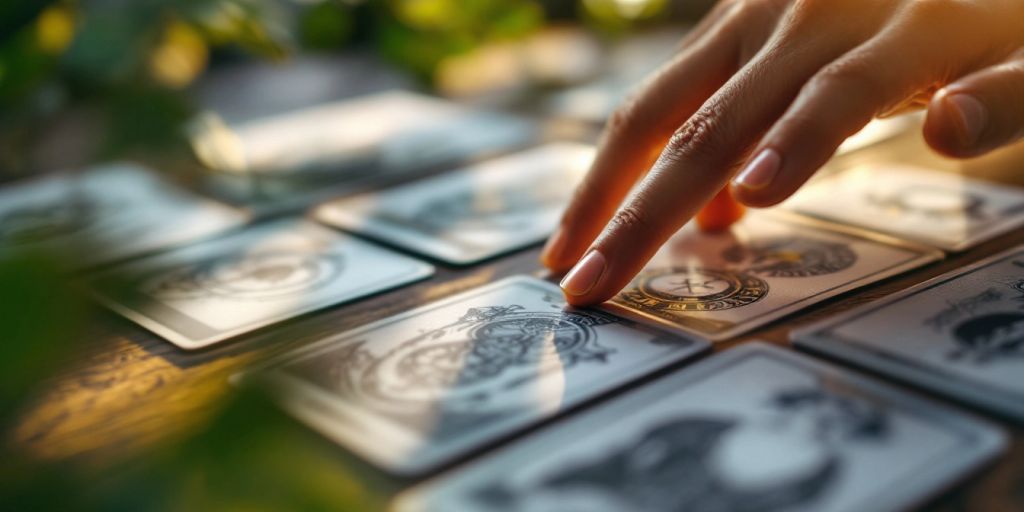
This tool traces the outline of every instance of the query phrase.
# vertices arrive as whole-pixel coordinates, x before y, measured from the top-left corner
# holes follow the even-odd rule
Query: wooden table
[[[536,247],[465,270],[440,266],[435,277],[421,283],[298,319],[271,333],[246,337],[205,352],[187,353],[145,331],[111,315],[89,336],[96,339],[97,349],[77,359],[74,369],[48,383],[46,395],[24,417],[16,433],[17,441],[39,459],[55,461],[72,460],[102,461],[132,456],[152,445],[199,428],[230,390],[226,377],[251,363],[286,348],[306,344],[322,336],[363,324],[509,275],[524,273],[541,274]],[[822,303],[739,339],[718,345],[718,352],[756,338],[787,347],[789,330],[875,299],[1012,246],[1024,243],[1023,229],[927,267]],[[991,467],[931,502],[928,510],[1024,511],[1024,428],[979,411],[973,411],[1003,425],[1014,437],[1010,451]],[[949,169],[961,165],[939,160],[924,149],[919,134],[914,133],[835,160],[829,166],[835,168],[882,160],[912,161]],[[385,476],[330,444],[337,459],[348,461],[355,469],[337,477],[353,479],[385,495],[412,483]],[[1024,179],[1024,156],[1017,155],[1018,165],[989,161],[971,165],[972,172],[1019,183]]]

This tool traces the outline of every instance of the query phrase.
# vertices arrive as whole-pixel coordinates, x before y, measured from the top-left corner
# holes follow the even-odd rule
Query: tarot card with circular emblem
[[[934,249],[869,233],[786,214],[761,211],[747,216],[727,232],[705,233],[689,224],[667,242],[632,282],[605,307],[615,313],[653,322],[714,341],[728,339],[745,333],[819,302],[941,259],[944,254]]]
[[[582,405],[663,368],[705,352],[709,344],[596,311],[569,309],[557,285],[531,277],[519,276],[505,279],[326,339],[288,355],[251,374],[249,381],[266,385],[276,395],[283,408],[314,429],[385,470],[402,475],[420,475],[467,456]]]
[[[966,250],[992,238],[1024,225],[1024,189],[985,181],[951,173],[906,166],[885,165],[856,168],[813,182],[784,203],[782,207],[801,214],[883,233],[954,252]]]
[[[377,293],[429,277],[435,269],[430,265],[307,221],[287,219],[251,227],[226,236],[114,267],[89,279],[102,303],[183,349],[198,349],[319,309]]]

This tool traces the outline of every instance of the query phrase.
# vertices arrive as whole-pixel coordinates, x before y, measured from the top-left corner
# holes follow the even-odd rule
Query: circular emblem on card
[[[768,294],[769,286],[765,281],[756,276],[747,273],[710,269],[676,267],[643,272],[635,281],[636,285],[622,294],[626,302],[642,308],[672,311],[714,311],[731,309],[748,305],[761,299]]]
[[[201,296],[214,296],[232,299],[247,300],[274,299],[312,290],[331,282],[341,273],[342,260],[338,255],[280,251],[274,251],[215,258],[201,264],[177,271],[159,278],[148,288],[151,294],[165,299],[190,298]]]
[[[792,278],[822,276],[846,270],[856,263],[858,255],[846,244],[801,237],[782,237],[754,241],[746,244],[729,247],[722,254],[723,259],[743,268],[748,272],[767,277],[778,278]]]
[[[985,202],[983,198],[962,190],[952,190],[947,188],[930,186],[919,186],[900,189],[896,191],[883,193],[876,191],[867,195],[868,202],[880,208],[900,214],[913,213],[932,218],[945,218],[966,216],[972,218],[979,218],[984,217],[983,208]]]
[[[0,245],[21,245],[44,242],[85,232],[98,225],[103,215],[110,207],[91,198],[83,196],[65,201],[14,209],[0,216]]]

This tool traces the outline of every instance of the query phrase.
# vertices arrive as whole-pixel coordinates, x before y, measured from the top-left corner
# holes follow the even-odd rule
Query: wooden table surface
[[[89,336],[96,338],[96,349],[76,360],[73,369],[47,383],[47,392],[24,417],[16,433],[17,441],[43,460],[98,460],[129,456],[157,442],[180,434],[204,422],[229,391],[228,376],[267,355],[402,311],[515,273],[543,274],[537,261],[539,245],[505,257],[473,267],[459,269],[438,265],[438,273],[429,280],[351,304],[308,315],[271,331],[248,336],[203,352],[187,353],[134,325],[110,315]],[[886,295],[1017,244],[1024,244],[1024,230],[1018,230],[967,252],[812,307],[738,339],[717,345],[718,352],[755,338],[789,348],[788,335],[791,329]],[[1010,450],[989,468],[932,501],[927,510],[1024,511],[1024,428],[977,410],[971,410],[1004,426],[1013,435]],[[919,134],[914,133],[832,161],[831,168],[885,160],[907,161],[954,169],[963,165],[939,160],[924,149]],[[337,458],[351,461],[357,469],[340,476],[388,494],[413,482],[389,478],[337,448]],[[1024,168],[1024,152],[1019,150],[1016,158],[993,159],[968,165],[971,173],[1020,183]]]

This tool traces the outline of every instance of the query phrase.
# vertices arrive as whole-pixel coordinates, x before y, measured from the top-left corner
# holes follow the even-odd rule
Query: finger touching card
[[[184,349],[197,349],[322,308],[363,297],[425,278],[433,273],[432,266],[309,222],[294,220],[282,220],[249,228],[230,235],[118,266],[91,278],[90,283],[103,303],[132,320]]]
[[[333,337],[293,353],[251,375],[252,381],[270,386],[285,409],[315,429],[387,471],[402,474],[422,474],[673,363],[692,357],[708,349],[708,344],[676,336],[600,312],[568,309],[558,288],[550,283],[526,276],[509,278]]]
[[[691,223],[666,243],[632,282],[605,306],[614,312],[653,322],[716,341],[739,335],[829,298],[940,259],[942,253],[925,247],[881,238],[867,238],[837,227],[765,212],[749,215],[727,231],[716,233],[701,232]]]

